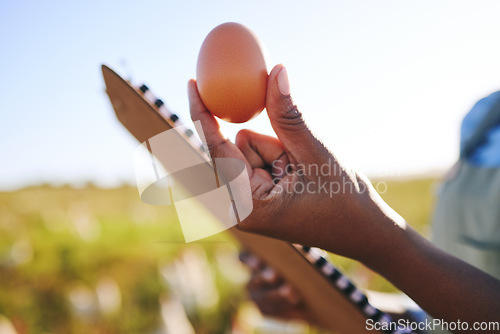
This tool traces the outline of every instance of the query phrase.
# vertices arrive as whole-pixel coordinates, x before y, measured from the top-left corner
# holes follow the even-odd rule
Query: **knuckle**
[[[245,138],[250,136],[252,132],[252,131],[247,129],[243,129],[238,132],[237,136]]]
[[[251,131],[246,129],[243,129],[239,131],[236,136],[235,141],[237,145],[240,145],[248,141],[250,137],[252,132]]]
[[[291,129],[296,130],[301,128],[306,129],[306,124],[303,118],[302,114],[298,109],[296,105],[293,105],[289,108],[286,109],[288,110],[284,112],[279,116],[282,116],[275,120],[279,123],[282,128],[287,129]]]
[[[218,142],[212,142],[208,141],[207,144],[207,148],[212,158],[219,157],[223,156],[223,151],[221,147],[227,142],[229,141],[228,139],[224,139]]]

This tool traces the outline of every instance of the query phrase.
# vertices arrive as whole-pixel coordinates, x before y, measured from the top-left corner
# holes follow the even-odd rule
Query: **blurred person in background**
[[[460,150],[460,159],[448,173],[439,190],[436,208],[433,219],[433,241],[437,246],[495,277],[500,280],[500,90],[478,101],[463,120],[461,129]]]

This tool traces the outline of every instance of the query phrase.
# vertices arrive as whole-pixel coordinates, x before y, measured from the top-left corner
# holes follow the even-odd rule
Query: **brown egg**
[[[240,24],[231,22],[222,24],[213,29],[204,40],[199,53],[197,64],[197,84],[202,101],[212,114],[228,122],[239,123],[245,122],[256,116],[264,109],[266,94],[268,73],[265,59],[261,45],[256,35],[246,27]]]

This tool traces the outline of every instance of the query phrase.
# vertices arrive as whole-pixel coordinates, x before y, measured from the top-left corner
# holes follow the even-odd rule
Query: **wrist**
[[[378,234],[374,236],[369,249],[359,260],[368,267],[377,272],[391,281],[396,281],[400,275],[406,275],[411,266],[414,266],[416,260],[420,259],[420,254],[423,244],[427,241],[421,236],[410,226],[406,224],[402,225],[396,223],[391,219],[387,219],[384,223],[384,227],[379,230]]]
[[[409,244],[411,232],[411,228],[401,216],[395,211],[375,192],[369,195],[369,202],[365,201],[362,206],[364,209],[364,227],[359,233],[362,235],[362,251],[358,253],[357,260],[372,268],[380,264],[388,261],[392,261],[393,256],[404,251]]]

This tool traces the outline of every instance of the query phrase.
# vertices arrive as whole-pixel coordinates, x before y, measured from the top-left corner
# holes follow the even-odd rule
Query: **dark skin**
[[[432,316],[450,322],[459,319],[471,324],[476,321],[500,321],[500,281],[454,257],[438,249],[406,224],[405,220],[387,205],[376,192],[367,178],[343,166],[325,146],[312,134],[290,96],[287,76],[283,65],[276,65],[269,75],[266,102],[267,113],[277,138],[262,135],[246,130],[240,131],[234,145],[220,133],[217,121],[204,105],[198,93],[195,80],[191,80],[188,87],[192,119],[201,122],[212,157],[227,157],[241,159],[246,164],[252,190],[254,207],[250,216],[238,224],[241,229],[297,243],[320,247],[328,251],[358,260],[382,275],[407,294]],[[312,183],[323,183],[335,185],[335,192],[297,191]],[[319,172],[314,166],[332,166],[329,173]]]
[[[294,287],[287,282],[272,268],[250,253],[246,252],[240,252],[240,260],[251,270],[251,276],[247,285],[247,289],[249,297],[259,308],[262,313],[268,316],[284,319],[303,319],[310,323],[315,323],[314,319],[311,319],[304,310],[304,305],[301,297]]]

